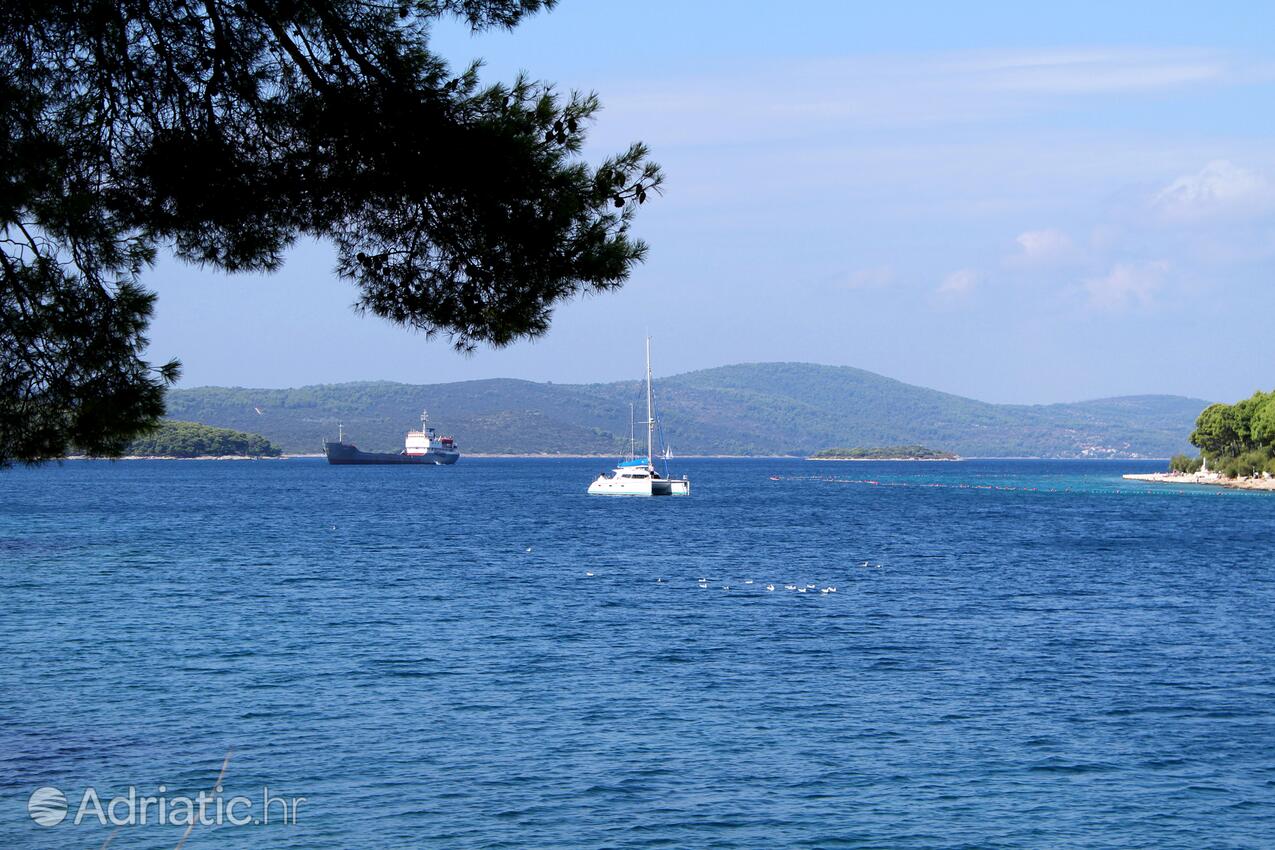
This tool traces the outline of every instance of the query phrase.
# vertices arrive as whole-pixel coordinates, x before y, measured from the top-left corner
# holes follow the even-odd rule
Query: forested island
[[[807,458],[813,460],[959,460],[958,456],[950,452],[936,450],[919,445],[902,445],[898,446],[838,448],[824,449]]]
[[[261,435],[177,420],[166,420],[146,436],[133,442],[126,453],[133,456],[148,457],[182,458],[235,456],[240,457],[279,457],[282,451]]]

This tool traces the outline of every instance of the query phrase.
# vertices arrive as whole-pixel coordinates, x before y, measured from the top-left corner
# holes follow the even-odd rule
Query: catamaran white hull
[[[601,475],[592,482],[587,492],[593,495],[638,496],[690,496],[690,482],[686,476],[676,479],[659,476],[652,462],[654,456],[654,438],[657,421],[655,416],[650,357],[650,337],[646,341],[647,455],[641,458],[632,457],[619,463],[613,471]]]
[[[665,479],[608,477],[604,475],[599,477],[588,487],[588,493],[592,495],[637,496],[690,496],[690,482],[686,479]]]

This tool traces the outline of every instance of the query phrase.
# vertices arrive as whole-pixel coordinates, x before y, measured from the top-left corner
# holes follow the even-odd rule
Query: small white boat
[[[645,457],[636,457],[620,462],[612,471],[600,474],[588,488],[588,493],[594,495],[655,496],[675,495],[690,496],[690,483],[686,475],[679,479],[659,475],[652,461],[655,456],[654,441],[656,424],[650,360],[650,338],[646,341],[647,423],[647,453]]]

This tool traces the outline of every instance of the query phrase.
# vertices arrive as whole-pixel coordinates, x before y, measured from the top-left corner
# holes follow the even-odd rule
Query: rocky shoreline
[[[1168,473],[1124,474],[1123,479],[1154,483],[1173,484],[1187,484],[1217,486],[1234,489],[1275,491],[1275,478],[1227,478],[1213,472],[1183,473]]]

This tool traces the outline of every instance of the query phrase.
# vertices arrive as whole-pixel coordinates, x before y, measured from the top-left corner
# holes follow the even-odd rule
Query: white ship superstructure
[[[407,432],[403,451],[398,453],[382,452],[365,452],[344,440],[343,426],[339,428],[338,440],[324,442],[324,452],[329,463],[339,465],[408,464],[450,465],[456,463],[460,454],[453,438],[449,436],[439,436],[429,424],[428,412],[421,411],[421,430]]]

